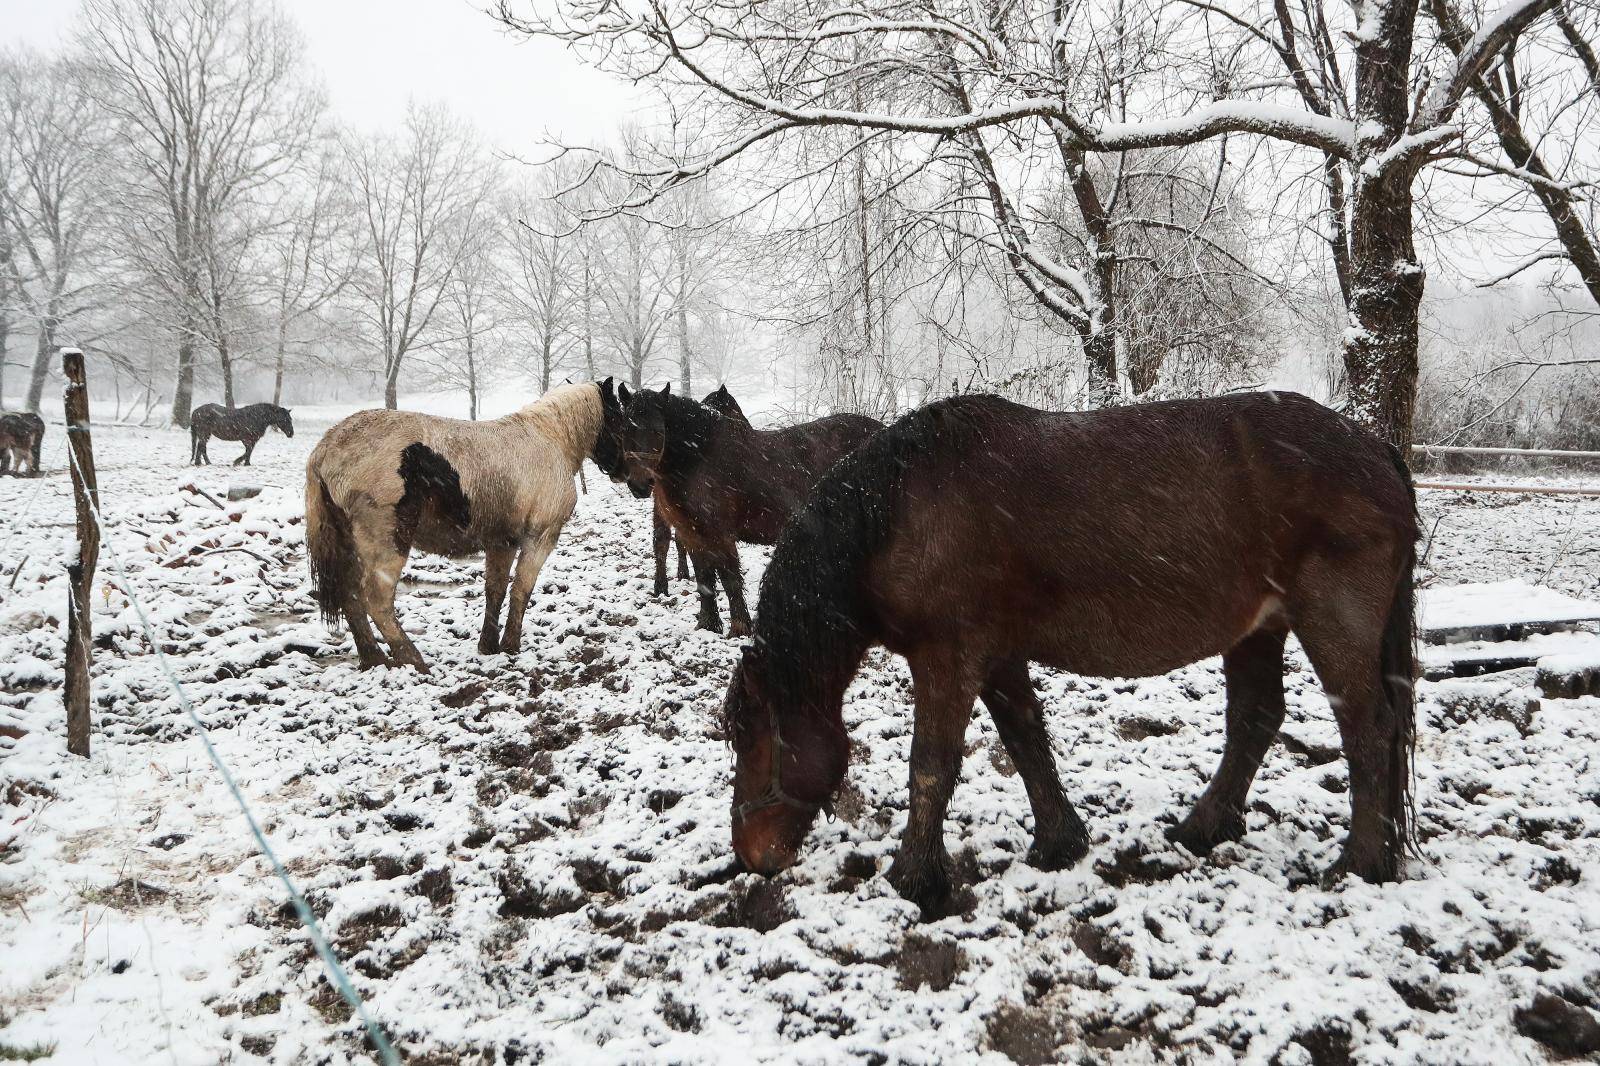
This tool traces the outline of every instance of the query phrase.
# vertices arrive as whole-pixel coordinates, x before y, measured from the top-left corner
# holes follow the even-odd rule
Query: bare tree
[[[1560,1],[1552,9],[1560,33],[1554,42],[1532,41],[1520,52],[1516,40],[1509,41],[1471,81],[1471,93],[1488,126],[1482,137],[1469,139],[1461,155],[1476,174],[1505,179],[1489,187],[1511,185],[1494,206],[1514,207],[1517,200],[1530,197],[1548,217],[1553,240],[1517,255],[1514,264],[1488,281],[1488,285],[1504,281],[1542,263],[1569,263],[1595,311],[1600,311],[1600,234],[1593,199],[1582,192],[1600,180],[1600,160],[1580,146],[1587,139],[1592,147],[1600,104],[1600,62],[1593,43],[1600,25],[1594,10]],[[1466,17],[1448,0],[1430,0],[1429,8],[1444,46],[1459,59],[1475,44]]]
[[[287,362],[292,345],[303,344],[302,329],[318,323],[319,315],[347,288],[355,269],[355,217],[344,185],[340,153],[325,151],[317,155],[312,166],[298,179],[294,192],[281,203],[278,218],[265,235],[261,269],[269,295],[268,311],[272,332],[273,404],[281,404]]]
[[[493,169],[484,159],[472,132],[441,108],[412,105],[408,110],[403,138],[350,138],[346,158],[359,196],[363,235],[362,262],[352,286],[362,316],[380,347],[386,407],[396,408],[400,374],[411,351],[425,342],[457,268],[472,247],[470,235],[493,185]]]
[[[574,221],[552,196],[573,177],[570,168],[552,165],[543,169],[539,185],[519,187],[505,197],[500,214],[507,233],[505,267],[500,288],[509,323],[527,340],[533,354],[532,376],[542,393],[549,390],[571,344],[580,338],[583,305],[579,289],[587,262],[578,262],[579,244],[587,235],[574,229]],[[592,334],[588,334],[588,358],[592,360]]]
[[[632,168],[650,186],[635,204],[788,138],[829,126],[916,140],[935,153],[954,145],[985,188],[994,232],[1018,279],[1064,320],[1088,318],[1087,358],[1102,380],[1114,380],[1115,339],[1093,323],[1105,310],[1106,281],[1049,255],[1013,209],[1005,184],[1007,169],[1053,154],[1076,194],[1091,238],[1108,220],[1100,188],[1084,181],[1088,157],[1199,143],[1237,134],[1319,154],[1338,184],[1329,209],[1345,232],[1334,236],[1351,320],[1344,342],[1349,411],[1398,444],[1409,444],[1418,368],[1418,316],[1425,276],[1415,248],[1413,183],[1423,167],[1452,152],[1463,134],[1456,114],[1473,81],[1558,0],[1512,0],[1471,33],[1459,55],[1419,48],[1417,0],[1357,0],[1342,25],[1319,0],[1307,0],[1297,18],[1287,4],[1248,0],[1235,10],[1205,0],[1073,6],[1036,0],[998,7],[909,10],[895,0],[879,0],[837,9],[785,3],[733,7],[714,0],[627,7],[569,2],[524,14],[515,0],[501,0],[497,15],[514,30],[592,45],[594,59],[637,77],[680,81],[683,106],[715,111],[717,135],[663,166]],[[1130,56],[1120,43],[1132,25],[1159,37],[1160,77],[1150,80],[1136,67],[1105,69],[1101,56]]]
[[[25,403],[29,411],[38,411],[61,329],[93,306],[104,253],[103,236],[108,181],[106,157],[111,142],[107,119],[80,63],[22,53],[0,55],[0,135],[9,143],[6,180],[0,181],[0,212],[3,222],[8,293],[15,293],[32,321],[36,343]]]
[[[467,392],[470,419],[478,420],[483,387],[506,362],[495,340],[499,334],[502,309],[496,298],[496,279],[501,270],[499,230],[483,227],[475,232],[446,288],[441,315],[441,329],[447,329],[450,335],[437,338],[420,352],[423,374],[430,385]]]
[[[196,341],[204,338],[217,301],[207,295],[209,267],[222,267],[215,249],[246,204],[278,181],[296,164],[317,126],[323,102],[304,72],[302,39],[270,0],[85,0],[77,37],[98,70],[103,103],[124,124],[124,152],[133,174],[121,211],[128,252],[161,302],[177,342],[177,378],[172,401],[172,420],[186,426],[193,398]]]

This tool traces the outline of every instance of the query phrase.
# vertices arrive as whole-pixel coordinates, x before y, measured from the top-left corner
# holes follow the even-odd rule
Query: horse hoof
[[[1060,842],[1048,844],[1036,841],[1027,853],[1026,862],[1035,869],[1048,872],[1069,869],[1081,861],[1089,851],[1087,841],[1077,840],[1066,840]]]
[[[517,655],[520,651],[520,638],[514,639],[502,639],[499,649],[500,653],[510,655]]]
[[[1221,815],[1208,824],[1191,813],[1184,821],[1166,830],[1164,836],[1170,841],[1181,846],[1195,856],[1206,857],[1219,844],[1240,840],[1246,829],[1242,814]]]
[[[1348,874],[1353,874],[1365,881],[1374,884],[1399,881],[1398,866],[1387,861],[1382,857],[1366,858],[1352,856],[1348,847],[1320,879],[1320,886],[1326,890],[1336,889]]]
[[[721,633],[723,628],[719,617],[701,615],[697,621],[697,627],[703,630],[715,633]]]
[[[477,647],[480,654],[489,655],[496,654],[501,651],[500,642],[498,638],[480,637]]]
[[[731,622],[728,631],[728,635],[733,638],[740,638],[749,636],[751,631],[750,621],[746,620],[736,620]]]
[[[918,906],[924,921],[933,921],[951,914],[954,896],[948,875],[942,867],[934,866],[931,872],[924,870],[903,870],[892,864],[886,876],[899,895]]]
[[[662,597],[667,596],[670,590],[666,581],[662,580],[656,582],[653,587],[653,595],[657,597]]]

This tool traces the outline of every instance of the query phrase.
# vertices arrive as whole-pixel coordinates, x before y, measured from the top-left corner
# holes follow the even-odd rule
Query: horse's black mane
[[[746,667],[759,669],[761,687],[782,697],[783,706],[813,713],[828,711],[830,687],[847,684],[866,649],[878,639],[876,624],[862,598],[862,577],[867,562],[882,545],[891,530],[907,469],[962,455],[979,433],[973,415],[996,397],[970,396],[936,402],[904,416],[833,465],[814,488],[805,505],[784,528],[761,583],[753,639],[753,661],[747,656]],[[743,700],[730,701],[726,726],[731,738],[744,734],[749,707]]]
[[[701,460],[706,449],[727,419],[718,411],[692,399],[668,393],[642,391],[637,394],[629,413],[632,418],[654,406],[662,412],[666,428],[666,447],[663,459],[664,472],[674,473],[688,469]]]

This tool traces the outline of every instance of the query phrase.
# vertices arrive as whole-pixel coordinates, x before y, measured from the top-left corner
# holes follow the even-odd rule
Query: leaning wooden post
[[[74,493],[78,547],[77,559],[68,563],[69,592],[64,691],[67,726],[67,746],[70,753],[86,757],[90,754],[90,596],[98,560],[100,533],[97,518],[99,507],[97,482],[90,432],[89,406],[83,352],[75,348],[62,348],[60,354],[65,381],[64,400],[69,464]]]

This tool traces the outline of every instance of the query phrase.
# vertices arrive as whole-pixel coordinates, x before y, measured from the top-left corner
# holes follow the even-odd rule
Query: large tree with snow
[[[1272,142],[1316,163],[1328,191],[1321,225],[1349,312],[1343,350],[1349,411],[1398,444],[1409,443],[1418,369],[1418,319],[1426,272],[1416,249],[1414,183],[1425,166],[1459,152],[1464,140],[1460,105],[1486,71],[1559,0],[1513,0],[1475,26],[1461,21],[1456,48],[1441,44],[1418,0],[1358,0],[1336,8],[1317,0],[1158,0],[1070,5],[1053,0],[966,4],[935,0],[872,0],[847,5],[806,0],[732,6],[717,0],[631,3],[568,1],[540,11],[518,0],[502,0],[497,16],[514,30],[587,45],[596,62],[669,85],[680,107],[703,110],[701,127],[715,132],[678,157],[640,172],[650,197],[759,152],[769,167],[784,144],[825,126],[857,131],[838,159],[880,136],[915,139],[929,154],[953,154],[977,177],[998,240],[1016,277],[1046,306],[1078,327],[1088,361],[1108,389],[1118,374],[1115,326],[1105,313],[1116,282],[1103,271],[1116,258],[1108,205],[1090,158],[1239,138]],[[1071,186],[1092,244],[1084,262],[1064,262],[1052,255],[1016,209],[1012,175],[1049,152]],[[1129,49],[1130,34],[1150,47]]]

